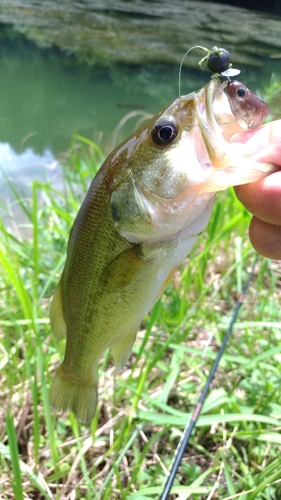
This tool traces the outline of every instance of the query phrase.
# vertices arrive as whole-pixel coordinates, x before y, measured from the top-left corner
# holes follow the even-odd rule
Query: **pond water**
[[[88,71],[88,68],[78,64],[69,56],[69,61],[57,51],[43,50],[38,48],[33,44],[18,38],[17,42],[10,40],[0,43],[0,65],[1,69],[0,88],[0,151],[1,165],[8,173],[19,169],[21,164],[25,170],[29,160],[48,162],[52,161],[69,148],[73,134],[77,133],[97,141],[104,147],[114,128],[125,114],[133,109],[154,112],[159,108],[159,102],[154,98],[146,94],[134,91],[133,87],[125,92],[122,88],[114,85],[108,73],[100,70]]]
[[[182,3],[177,0],[169,19],[168,12],[169,2],[163,2],[162,21],[156,1],[150,3],[150,17],[140,10],[148,8],[145,2],[105,2],[112,6],[107,11],[99,1],[93,10],[91,2],[68,2],[74,8],[97,15],[102,28],[106,30],[105,22],[114,20],[114,26],[120,25],[123,31],[129,30],[132,38],[132,28],[139,46],[151,44],[151,61],[146,47],[147,60],[139,50],[136,54],[136,64],[127,59],[135,55],[127,44],[124,50],[124,40],[120,37],[120,52],[114,37],[114,49],[118,64],[101,59],[93,64],[93,54],[87,58],[85,46],[70,44],[66,34],[62,40],[61,50],[46,42],[44,27],[29,32],[16,16],[17,28],[11,28],[13,5],[17,6],[17,2],[6,3],[1,12],[0,20],[11,23],[0,27],[0,167],[21,190],[28,188],[32,179],[46,177],[55,182],[60,176],[60,155],[69,148],[74,134],[82,135],[99,143],[107,154],[112,146],[110,138],[116,126],[126,113],[154,114],[178,95],[178,66],[184,51],[190,47],[190,42],[176,37],[177,30],[184,28],[178,24],[181,16]],[[238,47],[234,58],[241,57],[242,81],[254,91],[262,89],[263,84],[268,82],[273,72],[280,74],[281,60],[268,57],[269,52],[278,53],[278,43],[274,44],[270,36],[281,24],[281,18],[267,18],[268,40],[262,27],[259,33],[252,33],[254,26],[262,26],[260,16],[249,13],[248,26],[236,27],[236,43],[227,25],[224,32],[225,17],[218,15],[223,9],[215,4],[205,4],[205,14],[199,18],[207,23],[200,26],[200,41],[217,34],[217,44],[229,48]],[[198,62],[199,52],[187,58],[182,77],[182,93],[187,93],[202,86],[209,78],[208,74],[194,68],[194,56]],[[0,198],[5,206],[9,205],[10,195],[4,175],[0,179]],[[123,131],[123,138],[131,132],[138,117],[136,117],[129,120]],[[50,31],[50,27],[57,26],[54,22],[44,26],[48,37],[54,42],[58,31]],[[194,22],[198,23],[198,2],[186,2],[192,10]],[[216,18],[216,25],[210,29],[206,12]],[[235,15],[245,17],[245,10],[231,8]],[[163,33],[169,27],[170,43],[163,39]],[[249,30],[249,42],[243,53],[242,45]],[[155,28],[155,17],[159,23],[159,44]],[[34,17],[34,8],[39,3],[31,0],[26,5],[31,5]],[[79,23],[83,17],[76,16],[78,29],[83,30]],[[19,10],[29,27],[32,23],[25,20],[26,12]],[[56,2],[48,1],[45,5],[57,6]],[[65,30],[72,28],[73,23],[65,24]],[[42,17],[35,19],[38,24],[42,23]],[[130,10],[134,3],[138,11]],[[41,43],[40,48],[30,39]],[[3,12],[10,15],[3,20]],[[108,53],[112,55],[112,49],[108,46]],[[50,7],[44,16],[53,11]],[[99,37],[102,29],[94,34]],[[97,47],[90,38],[91,46]],[[258,50],[254,54],[255,43]],[[224,14],[229,16],[227,8]]]
[[[178,68],[174,67],[170,70],[164,85],[157,83],[157,74],[153,75],[153,69],[142,67],[104,69],[100,67],[90,67],[85,63],[79,63],[74,56],[52,49],[42,49],[20,37],[0,40],[0,65],[1,69],[0,88],[0,163],[1,169],[21,192],[26,189],[34,178],[56,179],[60,170],[59,161],[61,154],[69,149],[74,134],[78,134],[97,142],[105,153],[109,153],[112,146],[112,135],[119,122],[128,114],[128,120],[119,139],[125,138],[133,129],[135,123],[143,116],[156,113],[178,94]],[[6,181],[0,172],[0,197],[6,206],[11,194]],[[142,80],[147,81],[147,71],[150,75],[151,83],[150,91],[142,91]],[[193,81],[203,84],[206,77],[202,75],[201,80],[195,74]],[[133,83],[137,77],[138,83]],[[163,70],[158,67],[158,72]]]

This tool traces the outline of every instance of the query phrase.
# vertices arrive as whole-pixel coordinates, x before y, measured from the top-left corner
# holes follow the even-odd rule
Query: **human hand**
[[[271,174],[263,179],[254,183],[234,187],[238,198],[243,204],[253,215],[249,229],[249,237],[254,248],[262,255],[272,259],[281,260],[281,170]],[[235,142],[242,139],[246,144],[247,151],[251,154],[255,153],[255,159],[262,162],[271,163],[281,167],[281,120],[266,124],[258,129],[239,134],[233,138]]]

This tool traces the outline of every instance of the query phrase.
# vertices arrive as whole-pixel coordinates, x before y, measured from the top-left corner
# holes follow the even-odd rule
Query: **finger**
[[[250,184],[234,187],[238,198],[249,211],[257,217],[265,222],[275,225],[281,225],[281,171],[278,171],[259,181]]]
[[[276,120],[276,121],[268,123],[256,129],[244,131],[234,135],[231,139],[231,142],[237,142],[245,144],[244,155],[249,156],[254,156],[256,161],[271,163],[281,167],[281,120]]]
[[[255,217],[254,216],[250,224],[249,232],[249,236],[252,244],[256,251],[262,255],[268,258],[276,260],[281,260],[281,226],[272,225],[265,222]]]

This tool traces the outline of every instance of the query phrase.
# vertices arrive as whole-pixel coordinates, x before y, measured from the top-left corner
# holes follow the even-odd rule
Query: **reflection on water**
[[[57,177],[61,169],[59,164],[52,152],[48,149],[44,150],[41,155],[35,153],[32,148],[27,148],[21,153],[15,152],[9,143],[0,143],[0,166],[1,170],[0,175],[0,196],[2,200],[9,183],[12,183],[18,193],[24,193],[29,184],[29,179],[32,178],[42,181],[46,180],[51,181]]]
[[[47,181],[59,188],[62,184],[62,168],[50,150],[46,148],[41,154],[36,154],[32,148],[27,148],[21,153],[15,152],[9,143],[0,143],[0,214],[3,218],[6,225],[12,228],[15,233],[23,234],[19,227],[25,228],[27,221],[19,201],[27,200],[31,197],[30,188],[32,179],[36,179],[38,182],[43,181]],[[24,231],[28,235],[28,230]]]

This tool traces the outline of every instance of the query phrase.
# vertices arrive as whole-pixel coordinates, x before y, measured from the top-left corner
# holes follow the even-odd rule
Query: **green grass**
[[[49,408],[49,389],[56,368],[63,355],[64,344],[57,345],[51,334],[48,317],[49,303],[63,266],[69,231],[89,182],[101,162],[102,153],[87,140],[78,148],[74,145],[66,162],[64,189],[58,191],[47,183],[33,183],[30,199],[17,199],[26,217],[25,225],[13,233],[1,222],[0,247],[1,274],[0,357],[0,499],[58,499],[146,500],[158,497],[183,430],[205,381],[230,319],[231,313],[255,256],[247,235],[250,216],[238,201],[232,190],[218,195],[210,224],[189,258],[180,268],[161,299],[142,323],[131,357],[124,370],[116,375],[110,354],[106,353],[99,366],[99,401],[97,414],[89,427],[77,423],[72,415],[55,415]],[[279,499],[281,495],[281,390],[281,333],[280,308],[281,264],[260,258],[250,289],[193,436],[184,457],[174,484],[172,498],[189,499]]]

